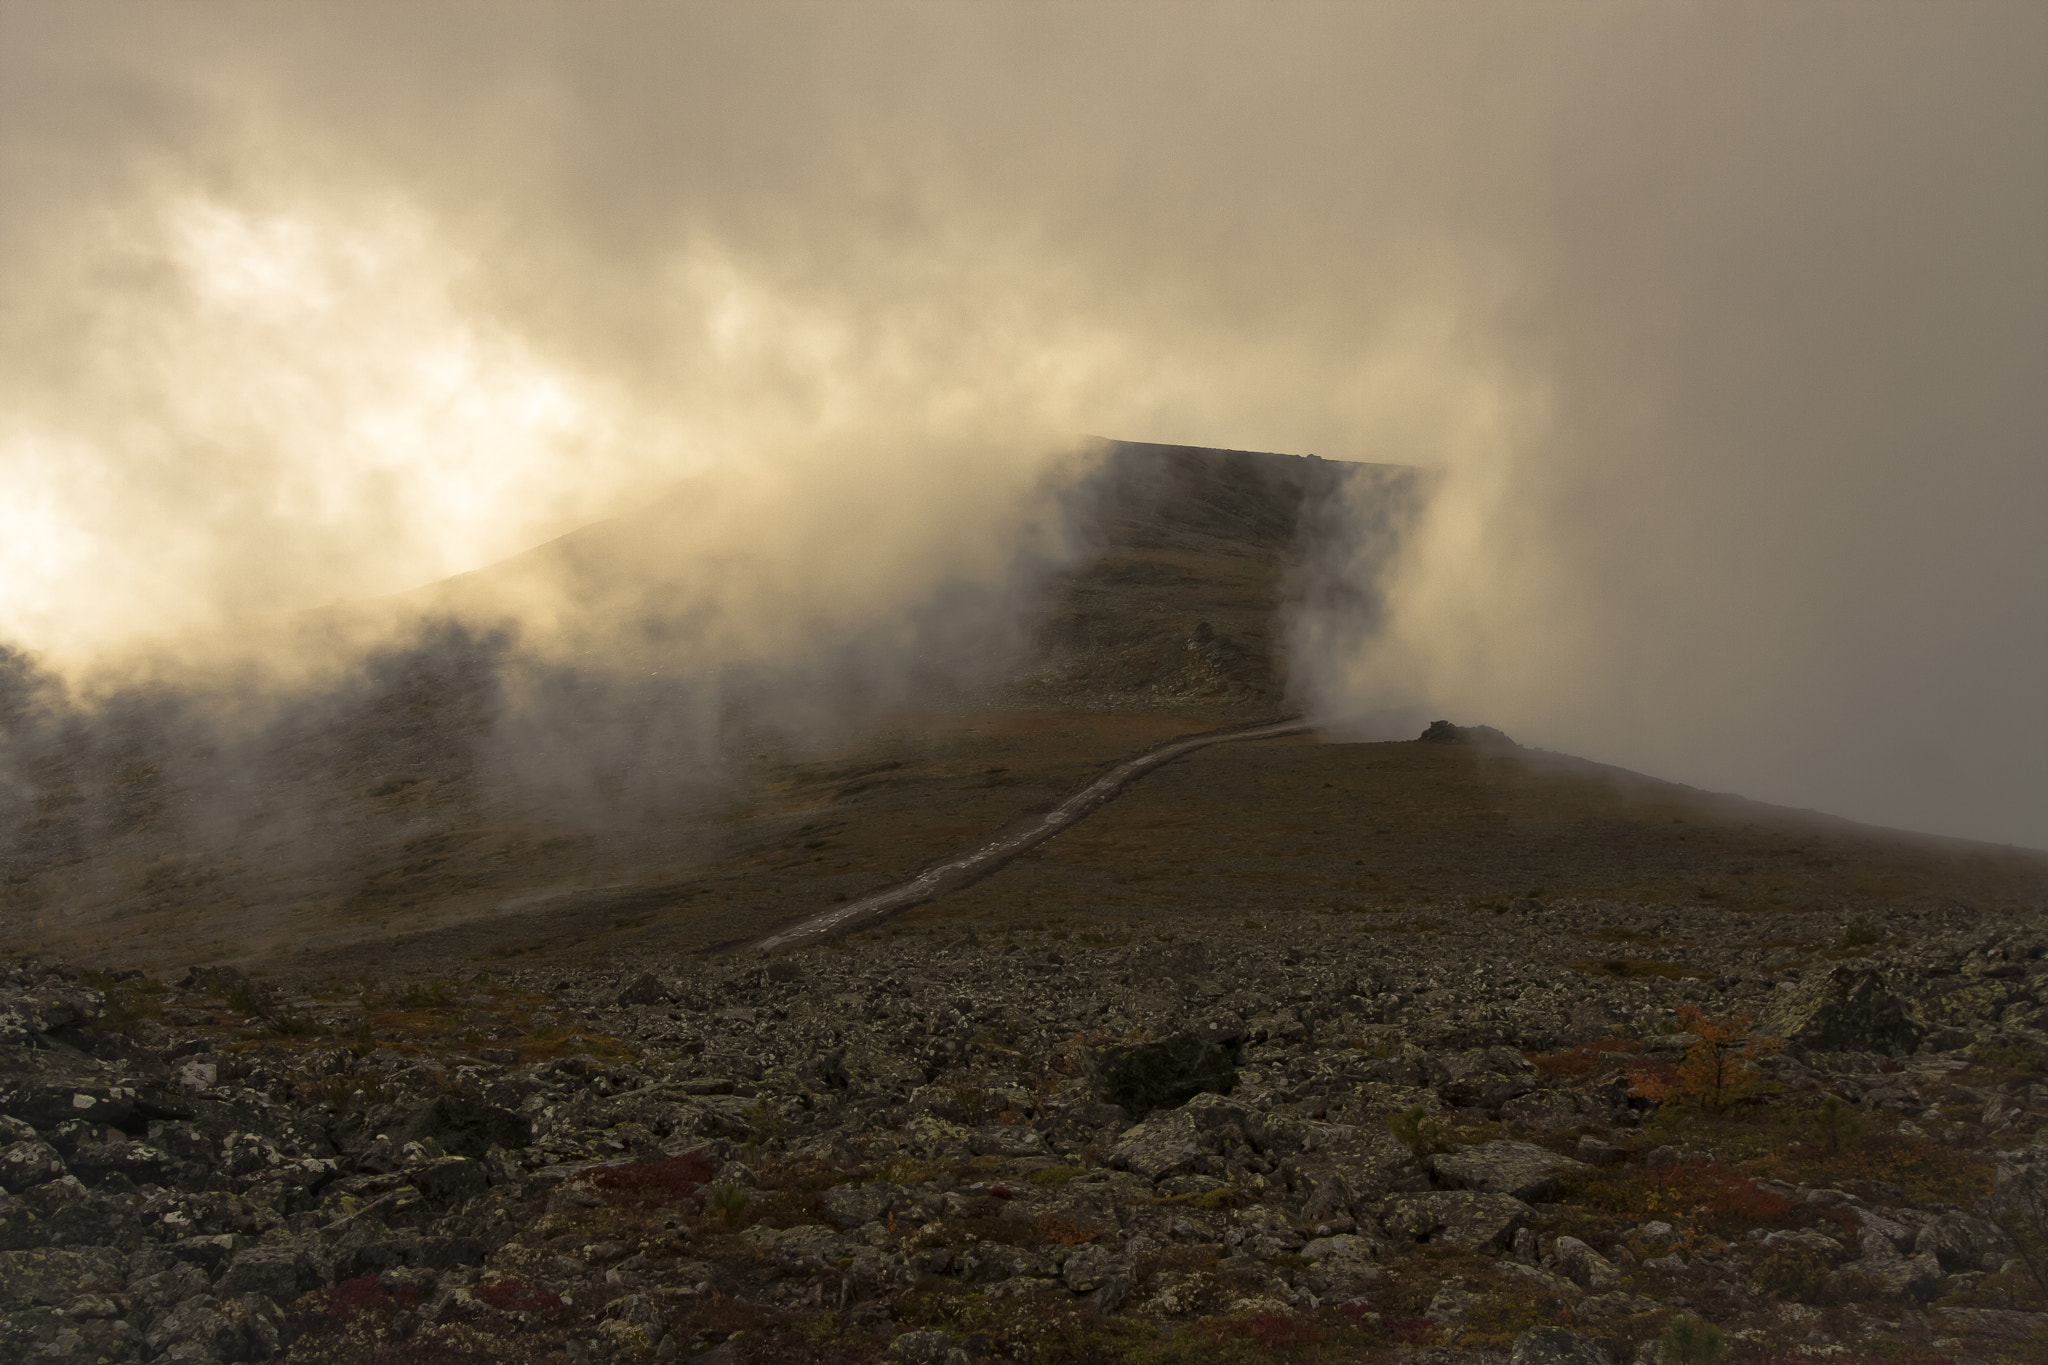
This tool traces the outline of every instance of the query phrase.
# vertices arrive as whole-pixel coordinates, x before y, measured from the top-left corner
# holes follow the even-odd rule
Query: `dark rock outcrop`
[[[1236,1049],[1194,1032],[1181,1032],[1159,1041],[1105,1048],[1098,1056],[1093,1074],[1099,1099],[1141,1116],[1154,1108],[1179,1106],[1201,1093],[1228,1095],[1237,1085]]]
[[[1902,1055],[1916,1048],[1925,1032],[1902,998],[1890,990],[1881,972],[1873,968],[1848,964],[1836,964],[1815,971],[1790,988],[1779,991],[1757,1021],[1757,1029],[1803,1049],[1834,1052],[1863,1051]]]

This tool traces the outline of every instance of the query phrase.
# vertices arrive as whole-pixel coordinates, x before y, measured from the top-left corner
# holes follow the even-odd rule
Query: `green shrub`
[[[145,977],[134,977],[117,981],[108,973],[88,972],[81,977],[82,983],[102,992],[105,1004],[90,1026],[99,1031],[126,1035],[139,1031],[142,1025],[160,1015],[162,1006],[154,997],[165,992],[164,982]]]
[[[349,1044],[349,1051],[355,1057],[360,1059],[368,1056],[375,1051],[378,1045],[374,1032],[366,1021],[357,1025]]]
[[[1828,1276],[1828,1266],[1817,1256],[1803,1252],[1783,1252],[1769,1256],[1755,1266],[1751,1273],[1752,1282],[1759,1288],[1783,1300],[1811,1303],[1819,1301]]]
[[[1814,1136],[1826,1153],[1834,1154],[1855,1146],[1861,1139],[1867,1127],[1867,1119],[1834,1095],[1827,1095],[1809,1120]]]
[[[397,1002],[402,1008],[411,1009],[443,1008],[453,1003],[455,998],[453,984],[446,981],[436,981],[429,983],[409,985],[397,995]]]
[[[245,979],[236,983],[226,995],[226,1003],[230,1008],[257,1019],[271,1032],[279,1035],[306,1036],[318,1033],[320,1028],[314,1022],[287,1009],[272,990],[257,983]]]
[[[1863,919],[1857,919],[1846,926],[1838,946],[1841,950],[1847,950],[1874,946],[1882,942],[1885,936],[1882,930]]]
[[[1389,1116],[1385,1122],[1389,1132],[1416,1157],[1420,1158],[1445,1149],[1443,1126],[1430,1116],[1427,1106],[1417,1103],[1399,1114]]]
[[[1718,1365],[1727,1358],[1730,1349],[1723,1333],[1717,1327],[1689,1314],[1671,1319],[1658,1341],[1659,1360],[1666,1365]]]
[[[709,1186],[705,1193],[705,1208],[729,1226],[736,1226],[744,1216],[750,1200],[749,1191],[731,1181],[722,1181]]]

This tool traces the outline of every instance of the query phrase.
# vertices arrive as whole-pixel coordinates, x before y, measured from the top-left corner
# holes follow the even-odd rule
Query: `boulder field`
[[[1396,924],[1326,913],[1187,936],[1022,925],[1006,936],[926,924],[788,955],[696,958],[607,969],[499,963],[459,981],[277,983],[201,966],[172,981],[17,960],[0,979],[0,1359],[102,1361],[1314,1361],[1542,1362],[2035,1361],[2048,1358],[2048,980],[2039,923],[1909,917],[1849,926],[1634,930],[1617,957],[1616,906],[1533,903]]]

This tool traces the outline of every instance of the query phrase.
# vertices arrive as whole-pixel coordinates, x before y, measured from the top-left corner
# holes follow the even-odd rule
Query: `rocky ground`
[[[1526,899],[1386,913],[1324,910],[1191,934],[1022,920],[1003,935],[926,922],[784,957],[682,957],[611,971],[543,966],[434,981],[278,986],[203,967],[170,981],[16,961],[0,985],[0,1358],[127,1361],[1308,1361],[2038,1361],[2048,1357],[2048,938],[2039,915],[1955,918],[1901,908],[1789,939],[1639,904]]]

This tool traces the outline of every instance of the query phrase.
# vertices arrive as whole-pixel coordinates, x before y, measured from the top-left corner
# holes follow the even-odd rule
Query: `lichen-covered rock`
[[[310,1250],[294,1241],[251,1246],[234,1253],[218,1281],[217,1292],[223,1296],[260,1294],[275,1302],[288,1303],[317,1282],[316,1264]]]
[[[1244,1143],[1245,1108],[1220,1095],[1203,1094],[1174,1109],[1156,1112],[1124,1133],[1106,1159],[1109,1165],[1154,1181],[1178,1174],[1213,1174],[1223,1169],[1219,1157],[1229,1145]]]
[[[1577,1096],[1571,1092],[1544,1088],[1506,1099],[1499,1107],[1498,1114],[1501,1122],[1511,1129],[1535,1132],[1550,1132],[1577,1126],[1587,1122],[1590,1117]]]
[[[1528,1329],[1515,1339],[1509,1358],[1510,1365],[1614,1365],[1611,1355],[1596,1339],[1568,1328],[1549,1326]]]
[[[1095,1245],[1085,1245],[1076,1248],[1066,1257],[1061,1267],[1061,1279],[1069,1290],[1077,1294],[1091,1292],[1101,1287],[1119,1268],[1117,1257],[1106,1248]]]
[[[34,1036],[89,1023],[104,1007],[104,997],[100,992],[46,977],[35,990],[0,988],[0,1046],[19,1044]]]
[[[820,1197],[820,1207],[827,1219],[839,1228],[853,1228],[882,1220],[905,1198],[906,1192],[901,1186],[878,1183],[874,1184],[844,1184],[827,1189]]]
[[[1439,1155],[1430,1160],[1430,1169],[1439,1181],[1453,1188],[1509,1195],[1525,1201],[1546,1199],[1555,1194],[1567,1179],[1590,1170],[1585,1164],[1528,1143],[1500,1139]]]
[[[1375,1282],[1384,1278],[1384,1272],[1377,1263],[1378,1247],[1371,1239],[1353,1234],[1337,1234],[1308,1241],[1297,1254],[1308,1263],[1307,1279],[1314,1290],[1324,1295],[1353,1293],[1364,1282]]]
[[[968,1148],[976,1155],[1009,1158],[1039,1156],[1045,1152],[1044,1140],[1032,1128],[1019,1124],[992,1124],[979,1127],[971,1131]]]
[[[1863,1259],[1844,1265],[1829,1276],[1828,1287],[1831,1294],[1848,1299],[1924,1300],[1934,1296],[1945,1274],[1936,1256],[1931,1251],[1908,1258]]]
[[[972,1359],[961,1346],[958,1339],[945,1332],[924,1330],[907,1332],[895,1337],[884,1354],[887,1359],[905,1362],[909,1365],[951,1365],[956,1356],[962,1363]]]
[[[1621,1278],[1616,1266],[1581,1239],[1566,1235],[1557,1238],[1553,1253],[1554,1260],[1545,1264],[1588,1292],[1603,1293],[1617,1286]]]
[[[1778,991],[1756,1020],[1753,1031],[1760,1036],[1773,1036],[1811,1051],[1871,1051],[1898,1055],[1914,1051],[1926,1030],[1912,1015],[1905,1000],[1890,990],[1882,973],[1873,968],[1848,964],[1836,964],[1814,971],[1792,987]]]
[[[67,1173],[65,1163],[54,1147],[38,1139],[14,1142],[0,1151],[0,1187],[17,1195],[30,1188],[61,1177]]]
[[[225,1359],[240,1343],[241,1331],[234,1314],[211,1295],[202,1295],[173,1306],[155,1320],[144,1335],[150,1352],[174,1360]]]
[[[51,1248],[0,1253],[0,1308],[21,1309],[36,1305],[64,1305],[86,1290],[118,1290],[125,1286],[128,1258],[112,1247],[95,1246],[70,1249]]]
[[[156,1182],[162,1178],[172,1161],[163,1150],[116,1134],[113,1139],[79,1142],[67,1164],[71,1172],[90,1185],[97,1185],[109,1175],[118,1174],[138,1184]]]
[[[1528,1204],[1517,1198],[1501,1194],[1469,1192],[1442,1192],[1391,1197],[1381,1218],[1388,1235],[1411,1241],[1435,1241],[1470,1250],[1499,1250],[1534,1213]]]

